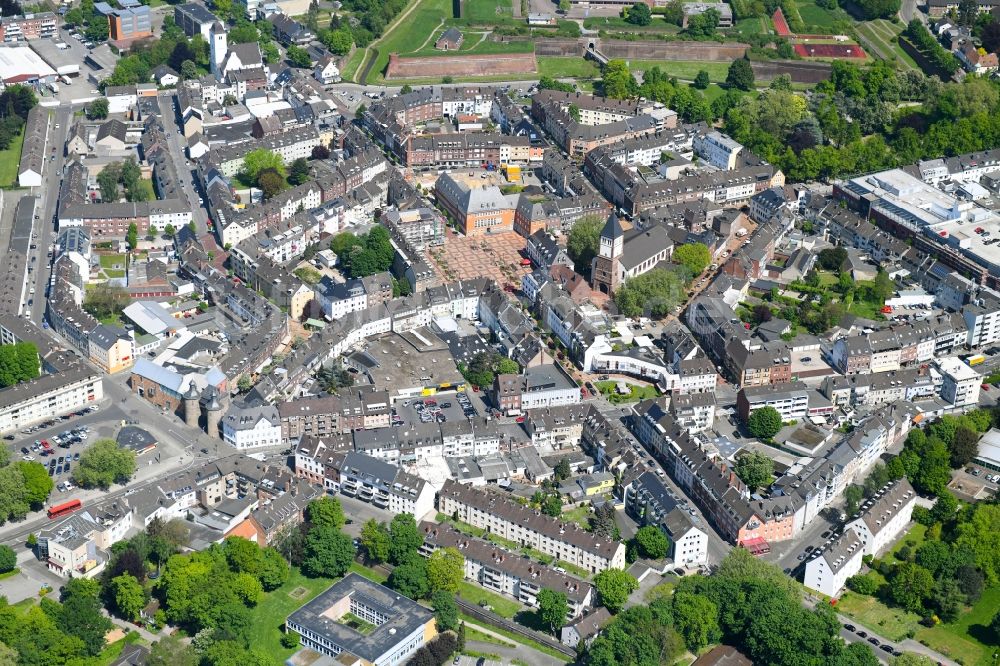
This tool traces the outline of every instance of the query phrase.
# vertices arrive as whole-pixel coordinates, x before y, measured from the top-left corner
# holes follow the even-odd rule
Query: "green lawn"
[[[126,262],[126,254],[100,254],[100,264],[103,269],[116,269],[114,268],[124,269]]]
[[[742,35],[752,35],[767,34],[771,33],[773,29],[770,18],[761,16],[763,17],[752,17],[740,20],[736,22],[732,30]]]
[[[495,627],[488,625],[465,614],[460,613],[459,616],[466,624],[468,628],[475,626],[488,629],[493,632],[504,636],[520,644],[527,646],[552,657],[563,663],[569,663],[565,655],[535,641],[513,633],[506,630],[500,627]]]
[[[153,201],[157,200],[156,194],[154,188],[152,181],[147,179],[143,179],[140,181],[142,189],[147,192],[147,201]]]
[[[498,20],[509,19],[513,17],[511,0],[467,0],[463,3],[462,12],[462,19],[473,23],[490,24],[498,22]]]
[[[894,558],[901,548],[909,544],[912,550],[916,550],[924,543],[927,526],[918,523],[905,535],[895,544],[888,554]]]
[[[917,640],[963,664],[985,666],[993,664],[992,654],[993,650],[989,643],[989,631],[988,627],[993,617],[1000,609],[1000,586],[995,586],[986,589],[978,602],[967,612],[961,615],[956,622],[949,624],[940,624],[932,628],[920,628],[915,635]]]
[[[366,49],[356,48],[348,58],[341,73],[342,77],[345,81],[353,81],[358,74],[364,58],[368,52]]]
[[[690,61],[631,60],[628,65],[632,71],[643,71],[657,66],[667,74],[682,80],[693,81],[699,71],[704,70],[708,73],[711,81],[715,83],[721,83],[725,81],[730,63],[726,62]]]
[[[483,602],[489,605],[494,613],[508,619],[512,618],[523,609],[522,605],[515,601],[489,591],[474,583],[463,581],[459,583],[458,592],[459,596],[469,602],[479,605]]]
[[[564,56],[542,56],[537,58],[539,75],[557,78],[599,78],[601,74],[599,69],[595,63],[582,57]]]
[[[657,397],[660,394],[654,386],[640,386],[626,382],[630,390],[630,394],[619,394],[616,389],[618,382],[612,380],[595,383],[596,388],[607,398],[610,403],[615,404],[640,401]]]
[[[833,28],[838,21],[849,20],[846,14],[840,9],[841,16],[834,12],[818,6],[813,0],[797,0],[795,4],[804,23],[807,28],[814,27],[825,29]]]
[[[406,18],[398,23],[379,40],[372,45],[378,49],[379,54],[371,73],[372,77],[381,78],[387,65],[391,53],[403,54],[412,52],[422,47],[426,40],[433,34],[444,19],[451,17],[451,0],[417,0],[417,6]]]
[[[498,54],[531,53],[534,49],[533,43],[529,41],[497,42],[490,39],[483,39],[477,34],[467,34],[466,39],[459,51],[443,51],[435,49],[433,41],[416,51],[413,55],[428,56],[452,56],[457,53],[466,54]],[[433,36],[435,41],[440,35],[440,31]]]
[[[296,650],[283,648],[280,643],[284,621],[287,616],[334,583],[334,579],[320,578],[308,578],[301,573],[298,568],[293,568],[287,582],[277,589],[266,594],[263,601],[251,610],[252,626],[250,633],[250,647],[259,649],[269,656],[273,663],[282,663]],[[307,591],[304,595],[294,597],[290,595],[300,587]]]
[[[584,528],[588,527],[589,523],[589,518],[590,512],[587,506],[579,506],[562,513],[561,519],[565,521],[575,522],[580,526]]]
[[[900,27],[885,18],[873,21],[861,22],[856,25],[857,33],[866,39],[886,57],[894,60],[902,67],[919,71],[919,67],[912,57],[903,50],[896,40],[901,31]],[[874,52],[872,56],[878,56]]]
[[[16,185],[16,181],[18,173],[18,169],[24,136],[24,132],[22,127],[22,130],[11,142],[7,149],[0,152],[0,187],[8,187]]]
[[[872,597],[846,591],[840,598],[836,606],[837,611],[852,618],[862,625],[893,641],[903,640],[911,631],[916,631],[920,617],[916,614],[899,609],[890,608],[880,601]]]
[[[440,523],[448,523],[455,527],[458,531],[477,537],[482,537],[485,533],[484,529],[475,527],[467,523],[453,519],[446,514],[438,513],[436,519]]]
[[[680,28],[674,24],[666,22],[661,16],[654,15],[651,23],[646,26],[637,26],[618,16],[600,17],[591,17],[584,19],[584,28],[598,30],[619,30],[633,33],[638,32],[644,33],[675,34],[680,33]]]
[[[466,639],[469,641],[474,641],[483,642],[505,647],[515,647],[515,644],[498,638],[490,634],[486,633],[471,625],[466,625]]]
[[[589,579],[592,574],[589,571],[571,563],[561,560],[556,560],[552,565],[564,568],[568,573],[583,579]]]
[[[849,313],[863,318],[875,320],[882,319],[881,310],[882,306],[881,304],[869,301],[854,300],[848,309]]]
[[[349,571],[356,573],[368,579],[378,583],[383,584],[387,581],[388,577],[381,573],[371,568],[362,565],[354,561],[349,567]]]

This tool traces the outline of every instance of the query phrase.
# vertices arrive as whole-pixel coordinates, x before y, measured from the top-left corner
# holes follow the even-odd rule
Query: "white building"
[[[847,529],[844,534],[820,555],[809,560],[806,564],[804,578],[804,586],[830,597],[836,597],[845,586],[846,580],[860,571],[865,548],[861,539],[853,529]]]
[[[936,360],[935,364],[941,373],[943,378],[941,389],[941,397],[956,407],[978,404],[982,380],[982,376],[974,369],[956,357],[948,357]]]
[[[971,348],[983,347],[1000,342],[1000,294],[982,287],[976,298],[961,310],[968,329],[967,345]]]
[[[876,556],[887,547],[892,544],[909,524],[917,496],[913,488],[907,480],[903,478],[887,485],[862,505],[860,515],[845,527],[856,532],[862,541],[864,553]]]
[[[0,391],[0,432],[15,431],[29,425],[94,404],[103,399],[103,386],[101,374],[82,364],[77,363],[66,366],[56,373],[42,375],[35,379]]]
[[[350,452],[345,455],[339,471],[339,489],[341,494],[368,502],[379,508],[395,514],[409,513],[418,520],[434,510],[434,488],[422,479],[407,473],[397,466],[359,452]]]
[[[338,320],[351,313],[364,310],[367,306],[367,296],[362,280],[352,279],[344,283],[336,283],[325,277],[316,287],[314,291],[323,313],[328,320]]]
[[[100,574],[105,568],[110,547],[123,538],[133,525],[133,512],[125,500],[121,499],[81,511],[59,520],[38,534],[38,556],[46,562],[49,570],[63,577],[82,577],[91,578]]]
[[[222,433],[224,441],[238,450],[245,450],[265,447],[280,446],[283,442],[282,438],[280,417],[276,408],[272,405],[250,407],[234,404],[229,408],[222,421]]]
[[[738,158],[743,146],[720,132],[713,131],[706,134],[695,137],[693,144],[695,154],[717,168],[725,170],[733,170],[736,166]]]

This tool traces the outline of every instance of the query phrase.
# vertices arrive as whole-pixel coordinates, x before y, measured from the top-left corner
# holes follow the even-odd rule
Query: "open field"
[[[451,0],[416,0],[417,5],[407,17],[394,25],[392,29],[385,33],[381,39],[373,44],[378,50],[379,54],[372,69],[371,78],[380,78],[386,67],[391,53],[405,54],[420,48],[437,29],[444,19],[451,16]],[[401,14],[409,10],[408,6]]]
[[[986,666],[996,662],[992,658],[993,648],[990,647],[992,640],[988,627],[993,617],[1000,609],[1000,586],[995,586],[986,589],[978,602],[967,612],[962,614],[956,622],[938,625],[932,628],[920,628],[917,632],[915,638],[933,649],[966,665]]]
[[[484,602],[489,605],[494,613],[508,619],[512,618],[524,608],[515,601],[489,591],[473,583],[462,581],[459,585],[458,592],[459,596],[469,602],[480,605]]]
[[[600,70],[594,62],[577,56],[537,56],[539,75],[557,78],[600,78]]]
[[[621,31],[666,34],[676,34],[680,32],[680,28],[674,24],[666,22],[661,16],[654,14],[651,24],[644,26],[637,26],[618,16],[596,17],[589,17],[584,20],[584,28],[598,30],[617,30]]]
[[[460,48],[456,51],[444,51],[435,49],[434,44],[444,31],[444,29],[439,29],[434,33],[432,38],[423,47],[409,55],[432,56],[437,55],[446,56],[484,54],[531,53],[534,49],[533,43],[529,41],[497,42],[481,33],[463,31],[465,38]]]
[[[467,0],[463,5],[463,12],[462,19],[474,23],[496,23],[505,19],[513,19],[511,0]]]
[[[488,630],[492,632],[506,637],[517,643],[528,646],[552,657],[562,662],[567,662],[566,656],[558,652],[547,646],[509,631],[501,627],[489,626],[478,620],[470,616],[460,612],[459,617],[466,623],[467,629],[473,626]]]
[[[283,623],[287,616],[331,585],[335,580],[324,578],[309,578],[302,574],[298,568],[292,568],[289,578],[284,585],[273,591],[265,594],[263,600],[251,612],[250,647],[258,649],[271,657],[273,663],[282,663],[296,650],[283,648],[280,643]],[[300,587],[306,592],[303,594],[296,593],[293,597],[292,592],[301,592]]]
[[[6,150],[0,151],[0,187],[6,188],[15,185],[18,173],[18,169],[23,142],[24,132],[23,127],[22,130],[12,141]]]
[[[751,17],[737,21],[732,29],[733,32],[737,32],[743,35],[750,35],[767,34],[774,31],[770,19],[767,17],[763,16],[761,17]]]
[[[895,40],[901,29],[885,18],[873,21],[862,22],[856,23],[856,29],[859,35],[868,41],[886,58],[894,59],[903,68],[919,71],[919,67],[909,54],[905,52]],[[871,55],[879,55],[877,52]]]
[[[699,71],[704,70],[709,73],[709,78],[712,82],[721,83],[725,81],[730,63],[726,62],[696,61],[633,60],[632,60],[628,62],[632,71],[642,71],[657,66],[667,74],[682,80],[693,81]]]
[[[865,627],[893,641],[899,641],[918,628],[919,615],[899,609],[890,608],[876,598],[847,591],[840,598],[836,606],[837,611],[852,618]]]
[[[806,27],[817,27],[825,30],[832,29],[838,21],[851,21],[850,17],[842,9],[830,10],[818,6],[814,0],[796,0],[795,5]]]

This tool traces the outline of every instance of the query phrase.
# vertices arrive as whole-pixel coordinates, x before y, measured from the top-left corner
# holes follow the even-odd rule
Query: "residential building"
[[[132,335],[124,329],[101,324],[91,332],[89,338],[89,358],[107,374],[114,374],[132,366],[135,361],[135,344]]]
[[[502,495],[465,486],[447,479],[438,495],[438,510],[449,515],[458,512],[459,519],[476,527],[486,529],[509,540],[527,545],[545,554],[559,558],[593,573],[609,568],[624,568],[624,544],[599,538],[579,527],[538,513]]]
[[[885,549],[890,546],[907,527],[911,519],[912,511],[916,503],[917,495],[909,481],[904,478],[888,484],[863,504],[857,517],[846,525],[847,529],[855,532],[862,541],[864,554],[877,556]]]
[[[405,472],[401,468],[360,452],[349,452],[343,457],[343,462],[335,466],[341,494],[368,502],[381,509],[387,510],[393,514],[409,513],[419,520],[434,511],[434,489],[431,484],[418,477]]]
[[[722,133],[714,131],[696,136],[693,142],[693,146],[695,154],[717,168],[730,171],[736,168],[743,146]]]
[[[339,433],[339,414],[342,408],[341,398],[332,394],[319,396],[303,397],[279,403],[277,407],[281,421],[282,433],[283,440],[287,443],[293,442],[306,435],[318,437],[323,437]]]
[[[670,548],[668,555],[674,564],[685,567],[694,567],[708,563],[708,535],[703,525],[696,525],[689,513],[680,504],[680,500],[653,471],[646,471],[630,482],[624,489],[624,501],[626,513],[643,526],[649,525],[656,526],[664,531],[670,542]]]
[[[579,644],[589,645],[600,632],[612,619],[610,612],[605,607],[601,606],[580,617],[574,622],[563,627],[560,634],[560,639],[563,644],[576,649]]]
[[[439,524],[425,521],[420,523],[419,528],[424,538],[420,553],[427,557],[440,548],[452,548],[459,551],[464,557],[464,571],[466,579],[474,582],[488,590],[511,597],[523,604],[533,608],[538,608],[538,594],[544,589],[565,594],[568,602],[567,622],[580,616],[585,609],[595,605],[595,595],[593,587],[590,583],[554,570],[551,566],[544,565],[505,549],[491,542],[461,533],[449,524]]]
[[[863,541],[853,529],[847,529],[842,535],[821,553],[805,562],[804,586],[832,598],[836,598],[844,587],[848,578],[858,573],[861,568],[864,551]]]
[[[943,383],[941,387],[941,397],[956,408],[976,405],[979,401],[982,377],[975,369],[956,357],[948,357],[935,360],[935,365],[943,377]]]
[[[39,532],[37,551],[39,558],[45,561],[49,570],[65,578],[78,577],[94,578],[103,571],[111,556],[110,551],[111,546],[124,538],[133,525],[133,510],[124,498],[84,509],[61,519]]]
[[[297,633],[301,638],[301,645],[324,655],[337,658],[344,664],[370,664],[374,666],[396,666],[406,663],[413,653],[437,635],[435,619],[430,610],[380,584],[371,581],[350,571],[345,577],[288,616],[285,623],[286,631]],[[372,628],[363,632],[358,623],[344,621],[348,613]]]
[[[782,421],[799,420],[806,418],[810,414],[811,408],[812,392],[803,382],[797,381],[776,385],[749,387],[741,389],[737,396],[737,411],[742,421],[747,422],[752,412],[766,406],[770,406],[777,410],[781,417]]]
[[[222,437],[225,442],[239,451],[258,448],[280,446],[283,442],[281,421],[277,409],[272,405],[249,406],[234,403],[226,413],[222,420]]]
[[[211,26],[218,20],[204,5],[195,2],[174,6],[174,17],[176,25],[180,27],[189,38],[199,33],[207,43],[210,39]]]

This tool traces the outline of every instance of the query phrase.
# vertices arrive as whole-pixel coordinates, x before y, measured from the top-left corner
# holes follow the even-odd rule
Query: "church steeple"
[[[601,233],[600,240],[599,256],[611,259],[616,258],[621,256],[623,249],[623,240],[624,232],[616,215],[611,213]]]

